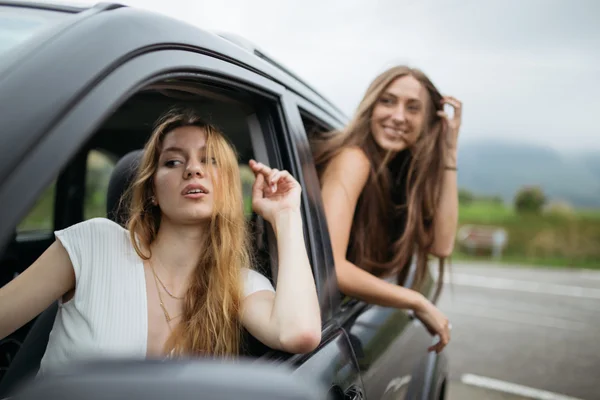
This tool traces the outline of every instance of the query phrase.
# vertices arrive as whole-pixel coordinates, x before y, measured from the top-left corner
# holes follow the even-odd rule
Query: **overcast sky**
[[[167,14],[207,29],[237,33],[252,41],[293,70],[341,107],[348,115],[353,112],[370,81],[385,68],[398,63],[406,63],[424,70],[444,94],[450,94],[464,101],[464,120],[461,136],[464,140],[496,137],[548,145],[557,149],[600,149],[600,0],[305,0],[301,1],[263,0],[122,0],[123,3]]]

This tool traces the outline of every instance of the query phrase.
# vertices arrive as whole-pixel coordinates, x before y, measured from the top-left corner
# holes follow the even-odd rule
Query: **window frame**
[[[63,229],[78,221],[77,215],[84,215],[81,211],[69,207],[74,193],[67,188],[72,179],[84,179],[86,157],[76,160],[92,137],[112,113],[134,94],[153,83],[172,78],[187,76],[199,82],[219,83],[259,98],[273,106],[250,117],[249,129],[257,160],[267,163],[273,167],[288,169],[303,184],[301,171],[298,167],[284,99],[287,91],[284,86],[264,76],[229,62],[207,55],[183,49],[163,49],[139,55],[122,63],[78,98],[66,112],[57,116],[57,120],[41,139],[23,155],[23,160],[11,173],[0,187],[0,201],[7,206],[0,210],[0,220],[5,221],[5,225],[0,227],[0,243],[11,234],[6,228],[16,226],[33,204],[42,191],[54,178],[60,174],[59,185],[68,185],[56,190],[64,196],[57,199],[54,230]],[[320,278],[318,253],[311,251],[315,244],[311,231],[311,210],[306,207],[306,195],[303,190],[303,219],[305,223],[306,244],[316,280]],[[81,177],[70,177],[61,172],[67,165],[71,166],[81,162]],[[321,302],[323,316],[329,313],[329,302]],[[10,193],[22,193],[21,199],[17,203]],[[77,168],[67,168],[71,174],[78,174]],[[31,185],[32,176],[36,176],[36,185]],[[318,289],[327,283],[323,281],[317,285]]]
[[[58,120],[34,146],[24,151],[21,157],[23,161],[16,166],[6,178],[0,187],[0,200],[4,206],[0,210],[0,220],[4,221],[0,235],[0,242],[12,234],[12,230],[25,216],[42,192],[76,156],[101,125],[103,121],[128,99],[131,95],[153,82],[165,79],[174,73],[190,72],[198,78],[205,80],[222,81],[224,76],[230,76],[232,82],[238,82],[252,91],[250,84],[259,88],[261,92],[275,99],[284,91],[283,87],[257,74],[234,65],[212,57],[184,50],[161,50],[138,56],[122,64],[91,88],[65,113],[57,116]],[[69,222],[64,213],[58,212],[55,216],[55,229],[61,229]],[[18,200],[11,194],[21,193]],[[35,177],[35,185],[32,185],[32,177]],[[58,187],[58,191],[65,192]]]
[[[288,124],[289,137],[287,142],[288,152],[293,156],[288,159],[294,164],[290,168],[294,170],[296,175],[303,185],[303,201],[305,216],[305,229],[309,232],[307,246],[309,250],[309,255],[313,261],[313,267],[319,300],[321,306],[323,323],[327,326],[335,322],[336,313],[340,306],[341,297],[337,283],[332,249],[323,207],[319,181],[308,139],[301,116],[300,109],[308,109],[313,113],[318,115],[317,120],[325,120],[333,126],[340,126],[341,122],[318,107],[295,93],[287,91],[283,99],[286,120]]]

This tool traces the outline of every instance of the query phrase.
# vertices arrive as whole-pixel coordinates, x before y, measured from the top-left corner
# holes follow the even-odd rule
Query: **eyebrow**
[[[385,96],[389,96],[395,98],[393,99],[397,99],[402,96],[398,96],[391,92],[387,91],[385,91],[381,96],[381,97]],[[415,101],[421,104],[422,103],[421,99],[417,98],[409,97],[406,99],[409,101]]]
[[[185,153],[183,149],[179,147],[172,146],[167,148],[166,148],[161,152],[164,153],[170,152],[175,153]]]
[[[178,153],[185,156],[186,152],[183,148],[175,146],[171,146],[161,151],[161,154],[172,153]],[[203,147],[199,149],[201,153],[205,153],[206,152],[206,148],[204,145]]]

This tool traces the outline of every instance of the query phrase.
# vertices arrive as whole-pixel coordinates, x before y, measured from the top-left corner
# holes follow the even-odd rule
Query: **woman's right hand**
[[[450,332],[451,326],[447,317],[434,305],[429,300],[425,299],[418,308],[414,310],[416,316],[425,326],[432,335],[438,335],[440,339],[437,343],[429,347],[428,351],[436,351],[436,353],[440,353],[450,340]]]
[[[250,160],[249,166],[257,177],[253,186],[252,199],[252,205],[254,211],[274,226],[277,214],[284,213],[287,211],[298,212],[300,208],[301,198],[301,189],[300,185],[297,181],[288,171],[273,169],[265,165],[254,160]]]

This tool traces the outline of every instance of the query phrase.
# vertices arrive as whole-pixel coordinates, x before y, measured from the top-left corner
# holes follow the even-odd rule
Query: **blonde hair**
[[[446,139],[447,128],[436,112],[442,109],[442,95],[422,71],[406,66],[396,66],[385,71],[375,78],[368,88],[349,124],[343,130],[330,132],[321,137],[310,139],[320,176],[330,161],[346,147],[357,146],[363,150],[372,164],[368,180],[357,205],[349,243],[348,259],[359,266],[371,269],[379,273],[390,270],[398,274],[398,280],[403,281],[408,271],[408,265],[415,252],[417,269],[413,288],[418,288],[425,281],[429,250],[433,242],[433,228],[440,199],[447,150]],[[424,128],[416,143],[399,157],[399,162],[388,163],[392,155],[380,148],[375,141],[371,129],[372,113],[377,101],[392,83],[403,76],[412,76],[422,84],[428,94]],[[395,214],[403,220],[394,222],[403,224],[404,230],[390,247],[388,238],[391,232],[383,227],[389,226],[390,217]],[[393,187],[401,189],[406,204],[392,205],[391,192]],[[440,278],[435,298],[441,293],[445,259],[440,259]]]
[[[206,132],[207,159],[215,159],[215,166],[219,171],[219,180],[213,184],[214,204],[209,226],[209,234],[203,243],[197,243],[203,250],[184,298],[182,319],[167,342],[165,350],[180,355],[210,355],[222,357],[235,357],[239,351],[241,336],[241,325],[239,317],[241,297],[241,268],[250,266],[249,240],[246,219],[244,215],[240,175],[236,153],[223,134],[214,127],[204,122],[193,110],[173,108],[158,120],[151,136],[146,145],[137,173],[129,191],[129,218],[127,225],[135,250],[140,257],[147,260],[151,257],[150,246],[155,239],[160,227],[161,215],[159,207],[152,204],[151,199],[154,194],[153,179],[158,167],[158,162],[165,136],[177,128],[185,126],[197,126]],[[144,254],[144,248],[149,254]]]

